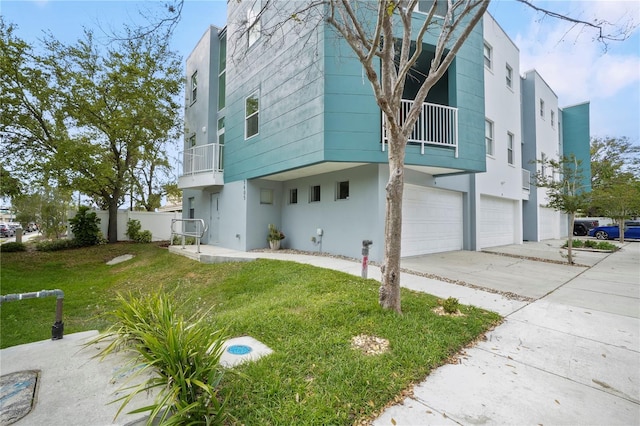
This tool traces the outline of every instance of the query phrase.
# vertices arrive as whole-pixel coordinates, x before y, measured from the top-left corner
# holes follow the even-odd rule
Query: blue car
[[[614,239],[618,239],[620,235],[619,226],[601,226],[590,229],[588,235],[596,238],[601,240]],[[625,227],[624,236],[625,239],[640,239],[640,226],[629,225]]]

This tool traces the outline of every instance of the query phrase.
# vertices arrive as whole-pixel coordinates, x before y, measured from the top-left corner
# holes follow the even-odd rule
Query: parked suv
[[[584,236],[588,235],[589,230],[599,226],[599,220],[581,219],[574,219],[573,236]]]

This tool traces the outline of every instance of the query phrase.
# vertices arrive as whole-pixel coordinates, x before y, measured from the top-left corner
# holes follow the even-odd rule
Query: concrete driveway
[[[459,281],[482,288],[496,291],[502,294],[522,296],[525,300],[533,300],[541,298],[582,273],[590,267],[606,257],[609,253],[585,251],[576,251],[574,260],[577,265],[568,265],[564,256],[566,252],[561,246],[565,240],[552,240],[543,242],[529,243],[492,248],[482,252],[458,251],[403,258],[401,264],[404,269],[429,276],[440,277],[450,280]]]

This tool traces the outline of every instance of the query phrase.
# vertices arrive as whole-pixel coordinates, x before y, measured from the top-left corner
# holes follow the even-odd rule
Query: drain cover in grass
[[[221,357],[220,362],[224,367],[232,367],[245,362],[256,361],[262,357],[274,352],[263,343],[250,336],[242,336],[227,340],[224,344],[224,350]]]
[[[7,425],[14,423],[27,415],[33,407],[36,388],[36,384],[38,379],[38,372],[34,370],[27,370],[4,375],[0,377],[0,424]]]

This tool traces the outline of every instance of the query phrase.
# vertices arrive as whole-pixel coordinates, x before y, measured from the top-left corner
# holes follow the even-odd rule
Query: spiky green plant
[[[111,313],[116,322],[109,330],[90,343],[101,341],[111,341],[99,354],[102,358],[115,351],[129,349],[138,353],[131,367],[131,377],[128,383],[142,376],[150,377],[140,383],[120,389],[126,394],[112,402],[121,402],[116,418],[136,395],[154,390],[158,392],[153,404],[133,410],[130,414],[149,412],[147,426],[156,421],[163,425],[206,425],[223,424],[226,417],[225,404],[218,395],[219,385],[224,373],[220,363],[225,337],[222,331],[211,331],[204,321],[205,314],[199,313],[186,320],[176,312],[170,295],[157,293],[138,297],[118,295],[119,307]]]

